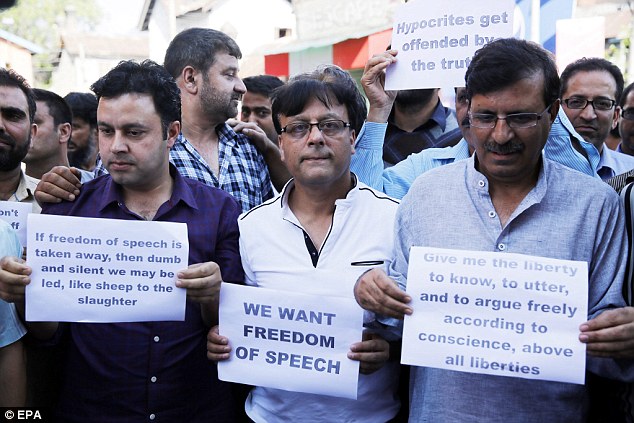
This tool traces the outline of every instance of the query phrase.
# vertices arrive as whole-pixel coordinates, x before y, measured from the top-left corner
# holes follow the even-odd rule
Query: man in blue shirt
[[[592,143],[600,155],[600,160],[597,166],[597,172],[601,178],[605,180],[628,171],[634,168],[634,157],[614,151],[605,146],[610,130],[616,127],[619,118],[620,110],[618,106],[624,85],[623,75],[618,67],[603,58],[582,58],[568,65],[561,74],[561,88],[560,97],[562,104],[562,108],[576,130],[587,142]]]
[[[217,323],[218,294],[221,280],[242,283],[243,275],[239,256],[237,218],[241,209],[228,193],[181,176],[169,162],[169,152],[180,132],[180,101],[178,88],[172,77],[159,65],[148,61],[142,63],[122,62],[92,86],[99,99],[98,118],[100,154],[109,173],[84,185],[76,201],[45,205],[43,213],[130,220],[150,220],[188,223],[189,266],[178,273],[176,286],[187,290],[186,316],[184,322],[163,322],[100,324],[72,323],[67,325],[29,322],[29,329],[40,339],[58,339],[64,331],[70,339],[66,357],[66,364],[57,415],[64,422],[138,422],[159,419],[172,422],[235,421],[233,398],[229,385],[218,380],[215,366],[205,360],[205,334],[210,326]],[[0,298],[14,302],[23,317],[25,285],[29,283],[30,268],[17,258],[5,257],[0,261]]]

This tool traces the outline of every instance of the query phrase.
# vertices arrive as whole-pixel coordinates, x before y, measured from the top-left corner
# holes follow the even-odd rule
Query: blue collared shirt
[[[602,179],[606,180],[613,177],[627,172],[634,169],[634,157],[623,153],[611,150],[605,145],[604,145],[598,167],[598,172]]]
[[[234,406],[229,384],[218,380],[216,365],[206,358],[206,336],[208,329],[202,321],[200,305],[187,301],[185,321],[102,324],[86,323],[71,323],[66,326],[70,337],[57,417],[66,422],[144,422],[150,420],[176,422],[206,422],[215,421],[232,422]],[[237,219],[241,210],[236,201],[225,192],[181,176],[171,165],[170,172],[174,181],[173,193],[170,199],[159,207],[154,221],[187,222],[189,243],[189,264],[211,261],[218,263],[224,281],[243,283],[244,278],[239,253]],[[42,212],[51,214],[131,220],[144,220],[126,208],[120,187],[107,174],[85,184],[75,202],[47,203]]]
[[[242,211],[247,211],[274,196],[274,193],[266,163],[263,157],[245,135],[237,134],[228,124],[224,123],[216,127],[219,140],[219,177],[214,176],[211,168],[191,143],[180,133],[178,137],[170,151],[170,160],[183,176],[196,180],[213,187],[220,188],[233,196],[241,205]],[[95,171],[95,176],[100,176],[108,173],[99,157]]]

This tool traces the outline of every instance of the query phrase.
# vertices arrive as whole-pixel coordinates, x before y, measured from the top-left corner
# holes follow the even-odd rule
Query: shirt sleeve
[[[355,152],[352,156],[351,161],[351,171],[355,173],[360,181],[380,191],[383,191],[383,144],[387,123],[366,122],[360,131],[355,146]]]
[[[601,205],[597,204],[601,211],[601,218],[597,225],[598,234],[595,241],[594,257],[589,265],[589,284],[588,313],[590,319],[599,315],[602,311],[626,306],[622,293],[625,274],[625,265],[627,258],[627,238],[624,223],[624,212],[617,198],[613,200],[611,196]],[[634,382],[634,359],[613,359],[588,356],[586,365],[588,370],[594,373],[608,378],[630,382]]]
[[[240,207],[237,202],[232,199],[226,201],[226,205],[222,214],[216,248],[216,259],[221,271],[223,281],[240,284],[244,284],[244,275],[242,267],[239,249],[239,236],[237,219],[241,211]]]

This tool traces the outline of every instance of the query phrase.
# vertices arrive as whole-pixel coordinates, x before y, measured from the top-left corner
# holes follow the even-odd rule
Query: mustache
[[[6,133],[2,132],[0,132],[0,140],[1,140],[7,144],[8,144],[13,147],[16,143],[15,139]]]
[[[512,140],[504,144],[499,144],[495,142],[491,141],[485,142],[483,146],[486,151],[498,154],[510,154],[515,153],[522,152],[525,148],[523,144],[513,140]]]

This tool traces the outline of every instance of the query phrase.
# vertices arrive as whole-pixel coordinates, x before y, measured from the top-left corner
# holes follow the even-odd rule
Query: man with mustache
[[[355,146],[356,152],[351,161],[351,168],[363,182],[395,198],[403,198],[417,177],[434,168],[466,159],[474,152],[469,140],[468,103],[465,87],[455,88],[455,105],[456,115],[463,138],[455,146],[442,148],[429,148],[409,156],[393,166],[385,168],[383,161],[383,141],[395,93],[384,90],[385,71],[388,66],[397,61],[397,50],[389,50],[371,57],[366,64],[361,80],[361,84],[370,104],[369,112],[365,123],[359,133]],[[544,151],[546,157],[586,174],[596,177],[596,165],[599,159],[598,154],[593,145],[585,141],[574,129],[564,112],[560,109],[557,118],[553,124]]]
[[[543,156],[542,151],[559,108],[559,80],[553,56],[537,44],[517,39],[500,39],[487,44],[475,53],[465,77],[469,107],[470,133],[474,150],[473,156],[425,173],[414,182],[397,213],[395,231],[399,236],[395,244],[396,255],[387,275],[376,268],[362,276],[355,286],[355,296],[362,307],[385,317],[378,321],[398,327],[403,315],[415,312],[410,305],[411,297],[405,293],[411,246],[418,246],[522,254],[588,262],[588,321],[580,326],[579,340],[587,345],[586,368],[592,372],[629,381],[634,380],[634,369],[631,359],[634,355],[634,308],[625,306],[621,291],[626,258],[622,253],[625,246],[624,220],[618,197],[610,187],[598,180],[567,168]],[[486,421],[490,422],[585,421],[588,409],[587,387],[582,385],[453,371],[413,366],[410,384],[410,421]],[[570,187],[583,187],[572,192]],[[570,202],[571,191],[576,199]]]

